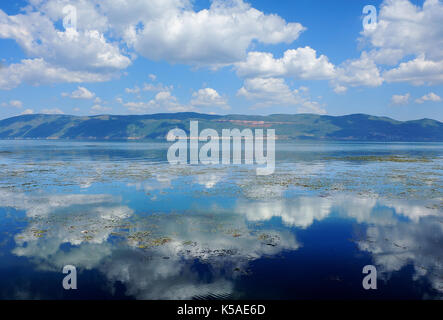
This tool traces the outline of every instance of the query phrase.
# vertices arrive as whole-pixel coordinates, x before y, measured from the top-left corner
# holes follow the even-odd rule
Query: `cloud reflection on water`
[[[211,213],[137,215],[130,207],[122,204],[122,198],[104,194],[100,195],[68,194],[32,196],[1,191],[0,196],[2,206],[26,211],[28,226],[14,237],[17,246],[12,251],[15,255],[29,258],[41,270],[59,271],[65,264],[72,264],[82,269],[96,269],[103,273],[111,283],[119,281],[125,284],[128,294],[141,299],[189,299],[193,297],[210,295],[227,297],[234,292],[235,278],[247,271],[251,261],[268,256],[274,256],[286,250],[294,251],[304,245],[296,240],[297,229],[308,229],[315,221],[321,222],[333,215],[347,219],[352,219],[360,225],[365,225],[365,237],[356,240],[358,248],[362,251],[370,253],[384,278],[389,279],[390,275],[409,264],[414,266],[415,278],[426,277],[435,289],[442,292],[442,260],[443,228],[440,211],[423,207],[417,203],[373,198],[341,197],[314,197],[304,196],[265,201],[240,199],[232,210],[223,209],[220,205],[211,206]],[[199,276],[194,264],[195,259],[210,267],[211,282]],[[284,228],[276,228],[267,223],[273,218],[281,218]],[[130,237],[148,231],[147,240],[143,237]],[[159,183],[169,185],[169,181],[160,178]],[[62,249],[63,244],[70,244],[69,249]]]

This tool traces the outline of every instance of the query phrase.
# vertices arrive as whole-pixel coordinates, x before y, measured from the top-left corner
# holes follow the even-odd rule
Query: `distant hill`
[[[199,131],[205,128],[215,128],[220,134],[222,129],[242,128],[274,128],[279,139],[310,140],[340,140],[365,141],[443,141],[443,123],[429,119],[409,121],[397,121],[389,118],[358,114],[342,116],[332,116],[308,114],[277,114],[266,116],[240,115],[228,115],[224,116],[193,113],[169,113],[167,114],[137,115],[120,116],[118,115],[84,116],[56,115],[45,115],[41,114],[17,116],[0,121],[0,139],[66,139],[89,140],[125,140],[164,139],[169,131],[174,128],[180,128],[189,133],[189,120],[199,120]]]

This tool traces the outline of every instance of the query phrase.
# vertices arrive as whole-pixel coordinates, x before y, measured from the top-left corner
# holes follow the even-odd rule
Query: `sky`
[[[214,114],[243,114],[310,113],[336,115],[363,113],[403,120],[430,118],[443,122],[443,0],[292,0],[282,1],[260,0],[254,1],[236,0],[30,0],[26,1],[0,1],[0,119],[30,113],[65,114],[87,116],[101,114],[145,114],[189,111]]]

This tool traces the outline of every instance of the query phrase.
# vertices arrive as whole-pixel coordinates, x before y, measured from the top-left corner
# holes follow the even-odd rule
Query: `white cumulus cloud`
[[[331,79],[335,73],[335,68],[333,64],[329,62],[328,58],[323,55],[318,56],[315,50],[309,47],[294,49],[285,51],[283,57],[279,59],[275,59],[271,53],[259,52],[249,52],[246,61],[236,64],[238,76],[245,77],[292,77],[298,79],[304,79],[308,80],[317,79]]]
[[[68,96],[74,99],[92,99],[95,97],[95,93],[92,92],[87,89],[87,88],[79,86],[77,89],[70,94],[68,93],[62,93],[62,96]]]
[[[111,18],[128,13],[128,18],[118,17],[118,27],[127,43],[133,47],[138,53],[150,59],[198,65],[205,65],[215,67],[234,63],[244,59],[248,49],[254,40],[266,44],[290,43],[297,39],[304,28],[300,23],[288,23],[278,15],[272,14],[265,14],[241,0],[232,0],[228,1],[214,0],[208,9],[195,11],[188,1],[166,1],[160,5],[158,1],[152,1],[137,2],[120,0],[117,6],[111,6],[116,1],[107,1],[105,7]],[[139,12],[134,12],[136,7]]]
[[[209,88],[205,88],[194,92],[192,96],[191,105],[198,107],[219,107],[223,109],[229,109],[229,107],[226,99],[221,96],[215,89]]]
[[[439,61],[435,61],[427,60],[424,55],[422,55],[412,60],[400,63],[398,67],[389,70],[384,72],[383,76],[387,82],[407,82],[411,83],[415,85],[423,85],[427,84],[432,85],[443,83],[443,60]]]
[[[394,68],[386,71],[383,76],[387,82],[407,82],[415,85],[434,84],[443,83],[443,41],[443,30],[442,26],[443,16],[443,2],[436,0],[425,0],[422,6],[413,4],[410,0],[385,0],[380,9],[377,27],[372,29],[365,29],[360,40],[364,43],[369,43],[373,49],[370,53],[375,62],[394,66]],[[407,59],[396,66],[401,59]]]
[[[18,63],[7,66],[0,71],[0,89],[10,89],[19,85],[23,82],[27,82],[33,85],[62,82],[92,82],[108,80],[116,75],[118,71],[127,67],[132,62],[129,58],[122,54],[118,44],[110,42],[99,29],[94,29],[95,25],[88,24],[84,25],[80,24],[78,30],[70,29],[62,31],[56,28],[55,23],[61,18],[64,6],[68,2],[55,1],[32,1],[23,14],[9,15],[0,9],[0,38],[15,40],[30,59],[26,59]],[[85,10],[83,17],[92,17],[95,11],[94,6],[89,5]],[[84,1],[78,1],[79,9],[83,8]]]
[[[162,91],[157,93],[154,98],[146,102],[145,101],[135,102],[127,102],[122,104],[132,113],[138,114],[149,113],[162,112],[166,111],[173,112],[177,112],[188,111],[193,109],[192,107],[183,105],[179,103],[178,99],[168,91]]]
[[[410,93],[407,93],[403,95],[393,95],[391,99],[391,105],[404,105],[409,103],[410,95]]]
[[[19,63],[12,64],[0,70],[0,89],[9,90],[14,88],[25,82],[35,86],[62,82],[71,83],[96,82],[108,81],[112,78],[112,74],[104,74],[85,71],[76,71],[61,67],[57,67],[47,63],[46,61],[41,58],[34,59],[24,59]]]
[[[366,52],[362,52],[360,58],[356,59],[348,60],[341,64],[336,70],[336,77],[331,81],[337,93],[340,93],[346,91],[348,86],[354,87],[361,86],[367,86],[374,87],[379,86],[383,83],[383,79],[377,66],[373,60],[369,56]]]
[[[244,97],[249,100],[253,100],[257,101],[254,107],[287,106],[298,106],[298,112],[305,113],[310,113],[325,114],[326,112],[322,106],[318,102],[312,101],[303,93],[306,90],[292,90],[282,78],[252,78],[250,79],[246,79],[242,88],[240,88],[237,94]]]
[[[415,100],[415,102],[421,104],[425,102],[438,102],[442,101],[441,97],[436,94],[432,92],[430,92],[430,93],[423,96]]]

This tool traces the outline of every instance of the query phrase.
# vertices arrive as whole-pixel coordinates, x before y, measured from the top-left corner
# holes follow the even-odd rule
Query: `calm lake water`
[[[288,299],[443,299],[443,143],[310,143],[278,142],[276,170],[272,176],[257,176],[254,166],[239,165],[195,166],[172,166],[165,160],[168,144],[155,142],[0,141],[0,299],[7,299]],[[78,290],[63,290],[64,265],[77,266]],[[377,290],[363,290],[364,265],[374,265],[377,269]]]

